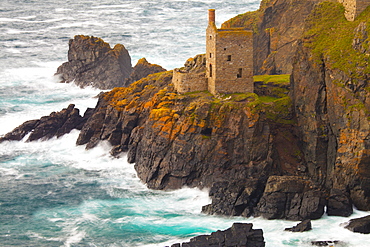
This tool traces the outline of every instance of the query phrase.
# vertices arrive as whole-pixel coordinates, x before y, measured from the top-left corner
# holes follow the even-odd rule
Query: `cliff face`
[[[207,92],[196,92],[179,95],[175,93],[171,84],[172,71],[152,75],[134,83],[129,88],[117,88],[101,95],[95,111],[83,128],[76,144],[87,144],[87,149],[95,146],[99,140],[107,140],[113,145],[112,155],[128,150],[128,162],[134,162],[138,175],[151,189],[175,189],[185,186],[207,187],[211,188],[212,204],[205,206],[203,211],[207,213],[248,216],[255,213],[272,218],[283,218],[287,215],[274,216],[271,212],[276,202],[268,196],[274,191],[267,192],[263,204],[257,204],[263,195],[266,182],[284,187],[285,176],[306,176],[306,170],[293,125],[290,97],[267,99],[253,94],[237,94],[215,97]],[[303,186],[301,190],[288,190],[279,194],[278,200],[284,200],[284,206],[290,211],[290,202],[296,194],[307,192],[313,187]],[[308,193],[305,200],[297,195],[296,204],[298,208],[315,198],[321,199],[323,195]],[[307,212],[297,216],[293,219],[321,217],[325,203],[321,203],[316,216],[310,216]],[[272,181],[266,181],[270,175],[285,175]],[[305,183],[305,178],[301,177],[297,183]]]
[[[292,95],[305,157],[309,173],[317,182],[330,189],[337,189],[349,194],[355,206],[363,210],[370,210],[370,133],[370,96],[368,72],[370,67],[368,62],[369,46],[368,34],[369,30],[368,11],[354,22],[348,22],[344,19],[342,6],[335,3],[323,3],[316,8],[308,22],[308,27],[302,40],[299,44],[294,64],[292,78]]]
[[[222,28],[235,27],[243,27],[254,30],[254,74],[290,74],[292,70],[292,62],[297,47],[297,43],[304,31],[305,20],[317,3],[324,1],[322,0],[263,0],[259,10],[239,15],[222,24]]]

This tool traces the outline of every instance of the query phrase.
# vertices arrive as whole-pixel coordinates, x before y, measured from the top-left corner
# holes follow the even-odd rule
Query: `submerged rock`
[[[179,244],[180,243],[174,244],[170,247],[203,247],[210,246],[233,247],[264,247],[265,245],[263,234],[263,231],[260,229],[253,230],[253,224],[243,223],[234,223],[231,228],[227,229],[228,230],[214,232],[210,235],[203,235],[192,238],[190,242]]]
[[[116,44],[112,50],[111,46],[98,37],[78,35],[69,41],[68,61],[60,66],[55,74],[60,76],[61,82],[73,82],[81,87],[92,86],[101,89],[111,89],[115,87],[124,86],[126,78],[130,76],[132,70],[131,59],[129,54],[125,47],[121,44]]]

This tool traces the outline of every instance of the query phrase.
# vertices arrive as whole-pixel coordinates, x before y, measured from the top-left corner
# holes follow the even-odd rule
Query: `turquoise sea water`
[[[349,220],[341,217],[326,217],[313,223],[314,231],[300,234],[283,232],[283,228],[293,226],[298,222],[270,221],[258,218],[236,218],[201,215],[201,206],[210,203],[207,191],[185,188],[175,191],[155,191],[147,189],[138,179],[132,164],[127,164],[124,153],[119,159],[109,156],[109,145],[104,142],[92,150],[86,151],[84,146],[75,146],[78,130],[58,139],[29,143],[23,142],[5,142],[0,144],[0,246],[164,246],[186,240],[194,236],[228,228],[235,222],[252,222],[255,228],[263,228],[267,246],[310,246],[310,240],[342,240],[346,246],[366,246],[368,236],[351,233],[339,225]],[[4,134],[25,121],[58,111],[72,103],[83,112],[88,107],[94,107],[97,100],[95,96],[101,91],[91,88],[81,89],[71,84],[59,84],[53,76],[58,66],[67,60],[68,40],[77,34],[94,35],[112,44],[123,43],[130,52],[134,65],[139,58],[146,57],[149,62],[159,64],[168,69],[181,66],[187,58],[205,52],[204,34],[208,8],[217,8],[217,25],[240,13],[258,8],[259,0],[229,1],[205,0],[201,1],[177,1],[146,1],[106,0],[101,1],[35,0],[10,1],[0,0],[0,135]],[[356,211],[352,218],[368,214]]]

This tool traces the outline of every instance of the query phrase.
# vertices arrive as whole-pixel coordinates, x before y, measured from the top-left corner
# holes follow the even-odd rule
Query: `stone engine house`
[[[345,8],[345,16],[348,21],[354,21],[354,20],[360,13],[366,9],[366,7],[370,5],[370,0],[338,0]]]
[[[205,56],[206,64],[206,72],[195,72],[188,70],[174,69],[173,82],[176,90],[180,93],[195,91],[202,91],[207,90],[213,94],[224,93],[240,93],[253,92],[254,87],[253,82],[253,32],[242,28],[222,29],[217,29],[215,22],[215,10],[210,8],[208,26],[206,32],[206,52]]]

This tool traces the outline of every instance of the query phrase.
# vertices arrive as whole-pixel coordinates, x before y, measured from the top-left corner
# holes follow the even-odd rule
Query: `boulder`
[[[365,234],[369,234],[370,232],[370,215],[367,216],[350,220],[346,226],[344,227],[347,229],[351,231]]]
[[[253,224],[247,223],[234,223],[231,228],[227,229],[228,230],[214,232],[210,235],[203,235],[192,238],[190,242],[179,244],[180,243],[174,244],[170,247],[200,247],[213,246],[236,247],[264,247],[265,245],[262,229],[252,230]]]
[[[285,231],[297,232],[301,232],[308,231],[312,230],[312,227],[311,220],[307,219],[308,220],[305,220],[297,224],[297,225],[290,228],[285,228]]]
[[[116,44],[112,50],[109,44],[105,42],[101,39],[93,36],[76,35],[73,39],[69,40],[68,62],[62,64],[57,70],[56,75],[60,76],[61,81],[66,83],[73,82],[81,87],[92,86],[101,89],[110,89],[117,87],[124,86],[125,81],[130,75],[132,70],[131,59],[129,54],[125,47],[121,44]]]

